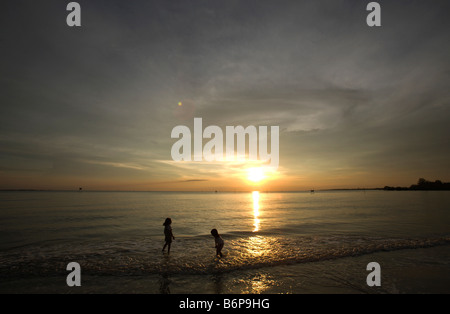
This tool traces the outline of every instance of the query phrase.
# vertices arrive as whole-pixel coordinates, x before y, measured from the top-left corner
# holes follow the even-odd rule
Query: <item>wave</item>
[[[379,252],[433,247],[450,244],[450,237],[446,236],[410,239],[351,236],[318,236],[298,237],[228,234],[225,239],[224,258],[215,258],[212,237],[201,236],[190,238],[177,238],[172,245],[172,251],[170,255],[161,252],[163,242],[153,239],[139,238],[117,241],[74,242],[69,243],[59,242],[37,243],[0,252],[0,274],[1,278],[40,276],[54,276],[67,275],[66,266],[69,262],[79,262],[84,275],[109,276],[137,276],[157,274],[162,275],[182,275],[186,274],[203,275],[302,263],[309,263],[365,255]]]

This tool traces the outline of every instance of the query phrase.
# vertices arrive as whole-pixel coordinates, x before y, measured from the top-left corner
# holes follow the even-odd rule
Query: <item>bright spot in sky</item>
[[[182,106],[182,102],[178,102],[178,106]]]
[[[259,167],[260,168],[252,168],[248,169],[248,180],[252,181],[253,182],[259,182],[265,178],[263,168]]]

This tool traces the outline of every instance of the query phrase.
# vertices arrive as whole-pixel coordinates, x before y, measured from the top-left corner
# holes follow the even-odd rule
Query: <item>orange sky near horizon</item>
[[[269,176],[258,182],[252,182],[245,174],[237,173],[233,175],[218,177],[214,176],[198,178],[192,178],[186,177],[170,180],[135,179],[129,178],[111,177],[107,179],[103,178],[72,176],[67,177],[51,176],[35,176],[27,174],[3,177],[0,189],[21,189],[44,190],[78,190],[81,186],[82,190],[103,191],[224,191],[230,192],[239,191],[301,191],[333,189],[381,188],[387,185],[408,187],[419,179],[413,176],[402,180],[387,180],[382,176],[377,177],[361,175],[353,175],[329,177],[325,176],[321,177],[317,175],[311,177],[305,176],[297,176],[279,173]]]

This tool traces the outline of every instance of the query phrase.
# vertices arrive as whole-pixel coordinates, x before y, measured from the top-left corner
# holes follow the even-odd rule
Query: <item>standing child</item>
[[[212,229],[211,232],[212,235],[214,236],[215,240],[216,255],[222,257],[223,255],[221,251],[224,245],[224,241],[223,240],[218,233],[217,229]]]
[[[163,252],[167,245],[168,247],[168,253],[170,253],[171,244],[172,242],[172,238],[174,241],[175,237],[173,236],[171,224],[172,223],[171,218],[166,218],[165,222],[162,224],[165,226],[164,231],[165,239],[165,243],[163,248],[162,250]]]

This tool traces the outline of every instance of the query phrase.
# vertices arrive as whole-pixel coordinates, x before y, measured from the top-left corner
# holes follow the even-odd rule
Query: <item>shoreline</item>
[[[371,253],[366,255],[314,262],[264,267],[257,269],[243,269],[228,273],[212,274],[184,274],[172,275],[163,273],[138,276],[102,276],[86,275],[82,277],[82,286],[74,288],[66,286],[64,276],[58,276],[5,279],[0,284],[0,293],[51,294],[67,293],[124,294],[187,294],[191,295],[214,294],[219,295],[236,294],[240,295],[251,294],[257,295],[264,294],[431,294],[450,294],[450,280],[450,246],[435,247]],[[369,273],[366,269],[367,264],[374,261],[381,265],[381,287],[369,287],[365,281]]]

